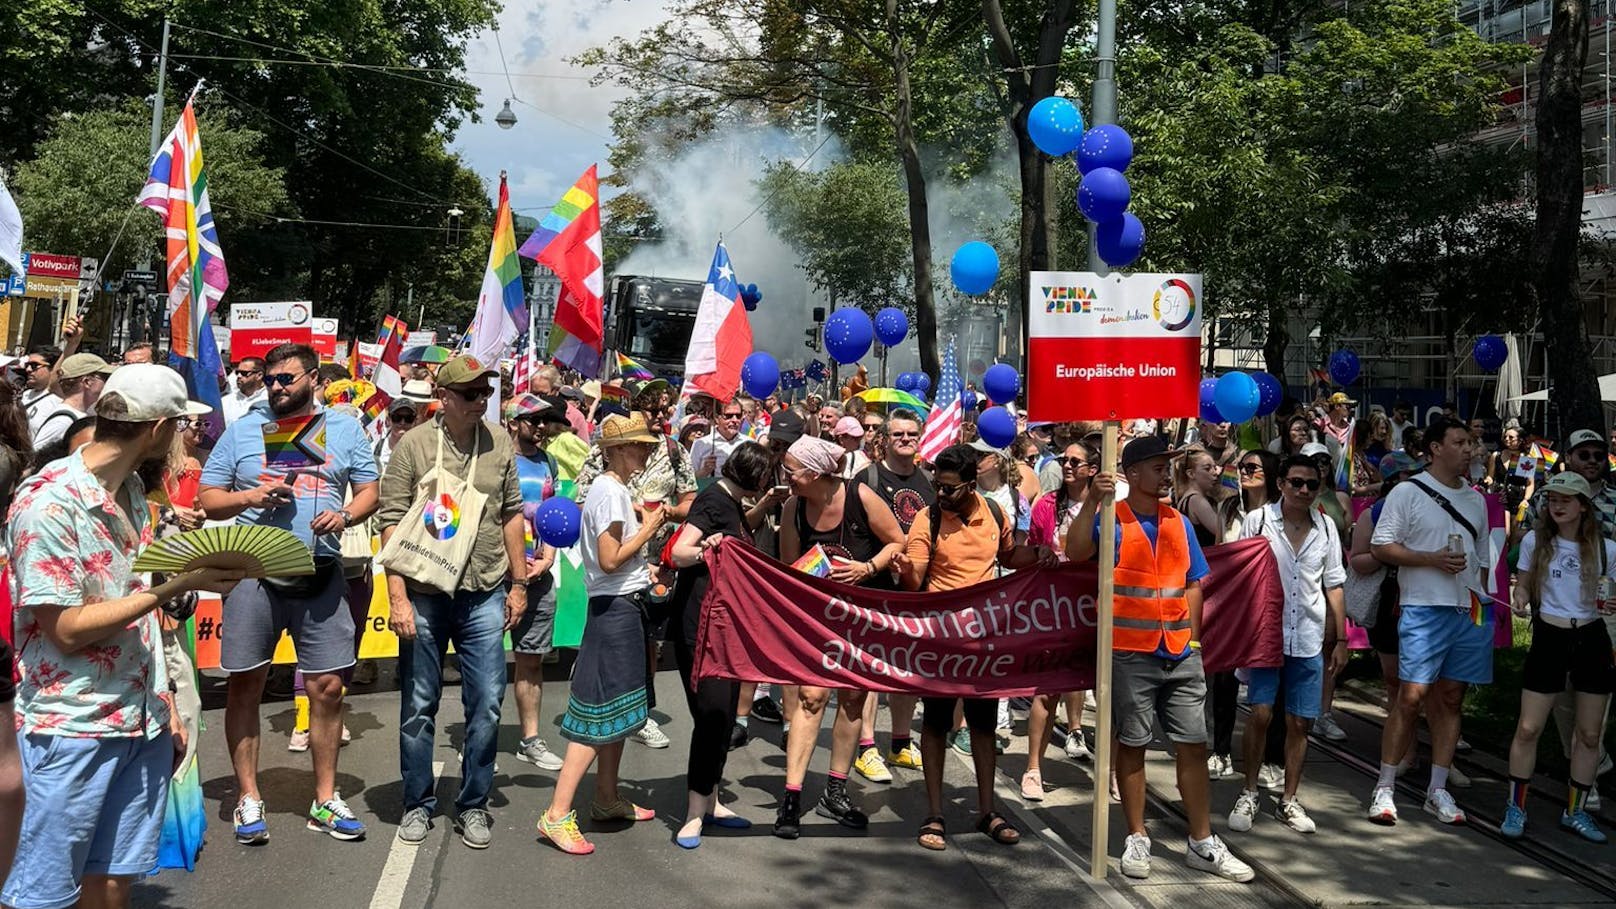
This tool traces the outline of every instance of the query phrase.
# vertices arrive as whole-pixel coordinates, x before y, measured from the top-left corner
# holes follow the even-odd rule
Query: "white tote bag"
[[[378,557],[379,564],[387,571],[447,595],[455,594],[470,559],[487,496],[475,490],[474,481],[479,453],[477,443],[481,428],[475,433],[469,470],[464,478],[443,469],[442,453],[445,430],[440,426],[437,438],[436,464],[418,483],[414,502]]]

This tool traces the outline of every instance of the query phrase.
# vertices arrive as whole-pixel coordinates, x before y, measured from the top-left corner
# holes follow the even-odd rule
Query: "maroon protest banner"
[[[1031,570],[959,590],[918,593],[879,591],[845,585],[799,573],[743,543],[728,540],[707,556],[712,580],[702,608],[694,676],[938,696],[1005,697],[1086,689],[1094,686],[1097,601],[1097,566],[1086,564]],[[1209,672],[1245,666],[1278,666],[1282,660],[1282,592],[1273,555],[1265,540],[1257,539],[1206,549],[1212,573],[1204,584],[1203,659]]]

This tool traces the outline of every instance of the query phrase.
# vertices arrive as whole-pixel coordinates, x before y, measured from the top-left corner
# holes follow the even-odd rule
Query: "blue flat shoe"
[[[693,850],[697,848],[701,845],[702,839],[699,833],[697,835],[686,837],[682,837],[676,836],[673,841],[680,847],[687,850]]]
[[[703,824],[726,829],[741,830],[749,829],[754,825],[748,820],[739,816],[733,816],[719,817],[709,814],[704,816]]]

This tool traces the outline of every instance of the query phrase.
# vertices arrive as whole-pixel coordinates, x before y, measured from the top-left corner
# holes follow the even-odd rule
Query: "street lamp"
[[[507,98],[501,111],[496,115],[495,120],[499,127],[507,130],[512,128],[517,122],[517,118],[512,109],[511,100]]]

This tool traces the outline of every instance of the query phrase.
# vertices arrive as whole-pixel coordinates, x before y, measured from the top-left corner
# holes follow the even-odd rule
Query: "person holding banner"
[[[1145,750],[1154,737],[1156,719],[1175,746],[1178,782],[1189,829],[1186,864],[1240,883],[1254,879],[1254,870],[1234,856],[1211,829],[1205,717],[1206,686],[1200,654],[1201,582],[1211,571],[1188,518],[1160,501],[1168,488],[1170,451],[1160,437],[1148,436],[1130,441],[1122,452],[1121,466],[1128,485],[1128,496],[1116,505],[1117,539],[1112,695],[1116,726],[1116,775],[1128,831],[1119,868],[1126,877],[1148,878],[1151,868],[1151,843],[1145,824]],[[1103,472],[1095,477],[1081,510],[1068,533],[1066,551],[1075,562],[1094,558],[1100,544],[1099,505],[1116,492],[1117,476]]]
[[[793,564],[813,547],[821,547],[830,560],[830,579],[843,583],[879,589],[891,589],[890,566],[905,543],[896,518],[878,494],[864,484],[842,478],[843,464],[849,453],[832,440],[804,436],[792,444],[780,463],[793,494],[783,507],[780,530],[780,561]],[[830,696],[829,688],[789,685],[784,696],[788,723],[785,792],[778,809],[774,835],[793,840],[800,834],[801,791]],[[845,789],[862,723],[866,691],[841,690],[833,726],[829,776],[826,790],[814,812],[851,829],[864,830],[869,818],[853,804]]]
[[[235,813],[235,836],[241,844],[264,844],[269,834],[258,784],[261,700],[268,671],[283,632],[290,632],[311,704],[311,744],[315,794],[307,816],[307,828],[347,841],[363,838],[365,830],[335,789],[342,720],[343,671],[356,663],[355,627],[340,559],[340,541],[343,530],[365,520],[376,508],[378,475],[365,430],[357,419],[340,413],[324,414],[324,460],[305,467],[270,466],[264,428],[276,422],[313,418],[318,354],[309,346],[287,343],[272,349],[266,357],[268,399],[228,426],[204,466],[198,501],[211,520],[281,527],[299,536],[311,549],[316,570],[313,576],[243,581],[224,601],[221,665],[230,675],[225,724],[239,795]],[[353,501],[343,505],[351,486]]]
[[[597,821],[650,821],[656,814],[623,798],[617,787],[624,743],[644,727],[649,716],[646,657],[646,619],[651,581],[646,549],[668,519],[669,503],[653,507],[635,504],[629,487],[664,440],[650,430],[642,414],[629,417],[613,416],[604,421],[597,444],[605,459],[605,468],[596,476],[582,510],[580,547],[589,598],[588,612],[560,734],[570,740],[551,803],[537,823],[539,835],[565,853],[582,856],[595,850],[580,832],[573,803],[584,775],[599,757],[591,817]]]
[[[672,559],[679,572],[670,600],[673,610],[667,626],[693,722],[687,767],[688,809],[684,823],[675,834],[675,842],[684,849],[698,848],[705,823],[731,829],[747,829],[752,825],[719,802],[717,788],[722,778],[742,688],[738,681],[709,677],[692,684],[702,599],[711,581],[703,555],[727,536],[752,541],[746,498],[767,502],[778,495],[770,490],[774,464],[768,450],[755,442],[745,441],[726,454],[719,481],[699,493],[673,544]]]
[[[910,529],[902,551],[895,560],[904,590],[956,590],[997,578],[1001,568],[1012,570],[1056,563],[1051,549],[1016,544],[1014,524],[998,505],[975,490],[980,453],[968,444],[955,444],[940,453],[935,462],[936,503],[921,512]],[[972,758],[976,772],[979,818],[976,829],[1001,845],[1015,845],[1022,834],[994,808],[996,698],[927,697],[923,698],[922,751],[928,810],[917,837],[919,845],[934,852],[946,849],[942,796],[943,762],[956,707],[963,701],[963,711],[972,744]]]

